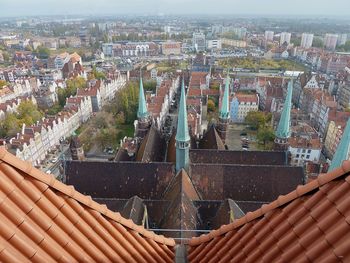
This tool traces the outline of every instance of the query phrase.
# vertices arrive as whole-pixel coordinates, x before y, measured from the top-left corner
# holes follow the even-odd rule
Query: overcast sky
[[[69,15],[76,14],[99,15],[104,14],[147,14],[145,13],[157,14],[161,13],[168,14],[246,14],[269,15],[282,15],[286,14],[293,15],[328,15],[332,16],[337,15],[350,17],[350,0],[209,0],[110,0],[0,0],[0,17],[31,15],[50,15],[65,14]]]

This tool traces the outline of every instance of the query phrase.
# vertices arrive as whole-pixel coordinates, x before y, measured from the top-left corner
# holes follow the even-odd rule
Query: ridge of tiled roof
[[[345,177],[343,182],[336,180],[350,173],[350,160],[345,160],[341,166],[325,174],[321,174],[314,180],[305,185],[300,185],[293,191],[286,195],[279,196],[278,199],[269,204],[263,206],[254,212],[249,212],[243,217],[212,231],[208,234],[193,238],[189,240],[189,256],[190,262],[198,262],[204,259],[209,262],[241,262],[249,259],[253,261],[259,259],[269,262],[277,259],[289,263],[292,259],[297,261],[302,259],[312,261],[319,257],[328,248],[333,251],[322,257],[324,261],[333,262],[340,258],[349,260],[349,253],[345,253],[350,247],[349,238],[350,228],[347,216],[349,212],[348,200],[340,197],[346,195],[345,191],[349,192],[350,182],[350,176]],[[329,229],[329,224],[334,224],[338,222],[337,227],[341,227],[341,230],[333,228]],[[315,235],[319,233],[324,235],[322,241]],[[335,214],[341,217],[341,222],[336,221]],[[317,225],[305,234],[306,229],[310,229],[313,224]],[[328,210],[328,214],[322,213],[321,208]],[[321,247],[315,248],[316,239]],[[273,229],[269,224],[274,220]],[[339,233],[343,242],[339,243]],[[251,253],[253,244],[255,253]],[[333,247],[336,241],[338,246]],[[299,239],[295,244],[294,239]],[[233,250],[238,253],[233,255]],[[232,243],[235,239],[236,243]]]
[[[6,151],[4,147],[0,147],[0,200],[1,208],[0,219],[5,225],[7,221],[10,227],[0,227],[0,261],[13,262],[14,257],[18,261],[40,259],[47,262],[58,260],[69,261],[73,262],[82,260],[93,261],[125,261],[132,260],[136,262],[145,261],[171,261],[174,256],[173,248],[175,244],[174,240],[151,232],[116,213],[110,210],[104,205],[99,204],[89,197],[77,192],[74,187],[63,184],[51,176],[35,168],[28,162],[20,160]],[[51,219],[44,224],[41,216]],[[51,201],[46,194],[50,194],[55,201]],[[68,239],[62,244],[64,236]],[[12,200],[23,200],[18,203]],[[46,209],[43,215],[43,205]],[[83,238],[84,242],[77,242]]]

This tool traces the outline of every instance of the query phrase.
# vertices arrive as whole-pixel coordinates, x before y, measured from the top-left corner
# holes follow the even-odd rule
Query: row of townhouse
[[[249,112],[254,111],[258,111],[259,105],[259,97],[257,94],[253,94],[235,93],[233,97],[230,104],[230,118],[232,122],[238,123],[242,123],[246,120],[245,119]]]
[[[169,110],[171,103],[175,96],[177,88],[178,88],[180,80],[179,76],[175,77],[177,78],[171,79],[166,79],[162,81],[160,85],[156,90],[156,94],[153,96],[147,96],[147,107],[152,116],[156,123],[159,128],[163,127],[164,122]]]
[[[309,115],[310,124],[318,131],[320,138],[325,138],[327,131],[329,122],[329,118],[330,112],[337,110],[338,104],[335,97],[330,94],[327,89],[329,81],[324,78],[324,76],[317,76],[315,75],[307,76],[304,74],[298,77],[298,78],[294,84],[293,91],[293,103],[303,112]]]
[[[78,114],[78,112],[72,111],[62,111],[57,116],[44,118],[37,123],[28,127],[27,128],[24,124],[21,133],[18,133],[16,137],[10,139],[6,146],[14,154],[19,158],[28,161],[37,166],[41,164],[45,159],[48,153],[60,145],[61,141],[72,134],[80,125]]]
[[[350,56],[343,54],[339,54],[326,51],[322,49],[315,48],[311,48],[307,49],[298,47],[293,52],[294,56],[303,62],[310,64],[311,66],[320,71],[328,74],[332,73],[336,73],[348,66],[350,61]]]
[[[337,148],[344,131],[347,122],[350,116],[350,112],[338,111],[334,111],[330,113],[329,118],[329,123],[326,135],[324,142],[324,151],[327,157],[331,159],[333,156]]]
[[[62,141],[73,134],[75,130],[79,128],[80,125],[88,120],[93,114],[93,97],[89,95],[78,95],[74,97],[67,98],[65,108],[55,116],[51,116],[44,118],[39,122],[29,127],[23,126],[21,133],[18,133],[16,137],[9,140],[6,146],[11,151],[18,157],[24,160],[30,161],[34,165],[40,165],[50,151],[59,146]],[[103,97],[100,97],[100,101],[105,101],[113,98],[118,89],[122,88],[125,84],[125,76],[119,75],[118,78],[105,83],[101,86],[110,88],[104,88],[104,91],[98,94],[103,94]],[[114,91],[114,95],[109,94]]]
[[[273,112],[280,111],[284,101],[283,92],[283,86],[285,82],[284,78],[274,77],[258,77],[255,84],[256,88],[256,91],[259,96],[259,109],[263,111],[269,112]]]
[[[77,97],[90,97],[91,99],[92,108],[93,112],[97,112],[101,110],[104,105],[115,97],[117,90],[124,86],[126,82],[126,76],[119,73],[116,78],[105,81],[99,80],[91,80],[88,84],[87,88],[78,89],[77,93]]]
[[[346,67],[343,71],[339,72],[336,77],[337,87],[337,97],[339,101],[340,106],[344,108],[350,108],[350,68]]]
[[[12,99],[2,103],[0,103],[0,120],[6,119],[5,118],[6,114],[15,113],[17,112],[18,107],[21,103],[21,102],[30,100],[31,102],[32,100],[33,104],[36,104],[36,100],[34,96],[25,96],[21,97],[18,97],[14,99]]]
[[[37,89],[39,83],[38,82],[36,78],[22,78],[24,79],[19,79],[11,83],[11,84],[0,89],[0,103],[3,103],[10,100],[18,98],[18,97],[29,96]]]

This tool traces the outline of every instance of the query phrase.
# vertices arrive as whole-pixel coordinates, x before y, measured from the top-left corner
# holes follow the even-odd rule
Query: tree
[[[156,81],[148,81],[146,82],[145,82],[143,86],[145,91],[152,91],[150,92],[155,93],[156,89],[156,85],[157,85]]]
[[[338,47],[337,49],[338,51],[349,52],[350,50],[350,41],[346,41],[346,42],[345,44]]]
[[[100,80],[102,79],[104,80],[106,79],[106,75],[102,72],[97,70],[96,66],[94,66],[92,70],[92,74],[93,78]]]
[[[273,142],[275,138],[274,132],[272,128],[270,127],[259,127],[257,134],[257,140],[265,146],[267,142]]]
[[[294,46],[300,46],[301,44],[301,38],[293,38],[291,41],[292,44],[294,44]]]
[[[215,104],[213,100],[211,99],[209,99],[207,105],[207,111],[210,112],[214,112],[215,110]]]
[[[121,112],[117,114],[116,117],[116,124],[121,125],[125,124],[125,114],[122,112]]]
[[[6,114],[5,119],[1,121],[0,122],[0,135],[1,137],[10,136],[14,136],[20,129],[20,124],[15,114],[13,113],[9,113],[11,114]]]
[[[0,89],[4,87],[4,86],[8,86],[10,84],[4,80],[0,80]]]
[[[35,51],[35,53],[39,56],[37,57],[44,58],[48,58],[50,55],[50,50],[47,48],[43,46],[39,46]]]
[[[322,39],[318,37],[315,37],[313,40],[312,46],[314,47],[321,48],[324,46],[324,43]]]
[[[246,124],[248,124],[253,130],[257,130],[261,127],[265,127],[266,123],[268,119],[266,114],[264,112],[258,111],[249,111],[245,119]]]
[[[22,101],[18,107],[17,112],[17,117],[20,121],[21,122],[26,124],[27,125],[31,125],[35,123],[40,120],[43,116],[43,114],[38,110],[36,105],[34,105],[32,101]]]

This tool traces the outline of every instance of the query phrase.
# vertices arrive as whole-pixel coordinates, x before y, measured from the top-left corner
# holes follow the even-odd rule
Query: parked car
[[[57,159],[59,158],[55,157],[51,159],[51,163],[55,163],[59,160]]]

